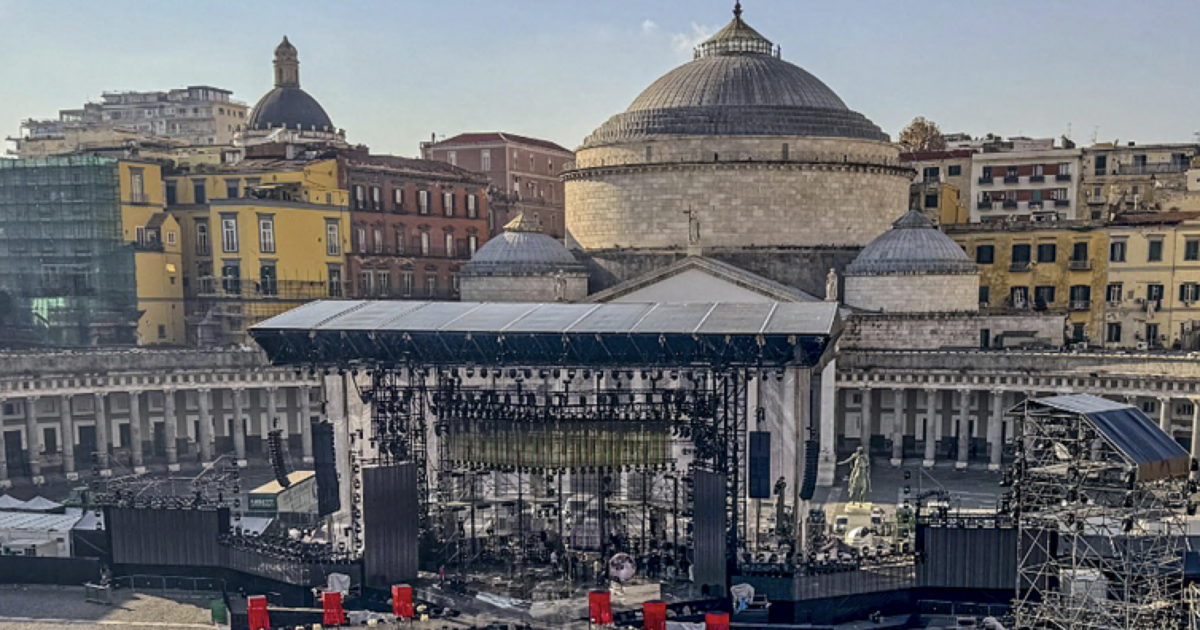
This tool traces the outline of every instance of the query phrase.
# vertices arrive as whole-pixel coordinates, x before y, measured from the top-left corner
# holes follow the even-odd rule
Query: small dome
[[[334,132],[334,127],[329,117],[321,105],[310,95],[299,87],[276,87],[264,95],[253,108],[248,127],[252,129],[260,129],[284,127],[292,129],[312,130]]]
[[[803,69],[782,59],[776,46],[743,21],[740,5],[735,8],[735,19],[711,38],[696,48],[694,60],[675,69],[658,79],[637,97],[626,111],[610,119],[585,140],[584,148],[655,135],[783,135],[850,138],[889,141],[888,135],[864,116],[849,109],[836,93],[819,79]]]
[[[518,275],[564,272],[584,272],[585,268],[574,257],[560,241],[541,232],[537,223],[522,214],[505,226],[505,231],[487,241],[462,268],[462,274],[485,274]]]
[[[935,227],[931,221],[917,210],[911,210],[892,225],[892,229],[871,241],[845,270],[845,276],[892,275],[922,274],[927,275],[978,274],[978,267],[955,241]]]

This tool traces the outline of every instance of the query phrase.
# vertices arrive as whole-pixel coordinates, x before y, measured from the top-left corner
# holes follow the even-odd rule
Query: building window
[[[382,192],[380,187],[374,186],[371,189],[371,206],[373,211],[382,211]]]
[[[165,183],[165,201],[167,206],[176,205],[177,203],[177,184],[173,180]]]
[[[1184,260],[1189,261],[1195,261],[1200,260],[1200,239],[1187,239],[1185,242],[1185,249]]]
[[[355,252],[361,254],[366,252],[366,228],[361,226],[355,228]]]
[[[467,209],[467,217],[473,219],[478,217],[478,198],[476,194],[473,193],[468,195],[466,199]]]
[[[1024,310],[1029,308],[1029,296],[1028,287],[1020,286],[1015,286],[1010,288],[1010,303],[1013,308],[1019,310]]]
[[[225,261],[222,267],[222,287],[225,294],[230,295],[241,295],[240,264],[238,261]]]
[[[210,245],[208,229],[208,225],[206,221],[198,220],[196,224],[196,245],[197,255],[206,256],[210,254]]]
[[[1014,264],[1027,264],[1030,262],[1031,248],[1031,244],[1014,244],[1012,247],[1012,252],[1011,259]]]
[[[1106,301],[1111,305],[1119,305],[1123,300],[1123,283],[1109,283],[1106,288]]]
[[[928,209],[936,208],[938,207],[939,195],[935,194],[926,194],[924,198],[924,207]]]
[[[1117,240],[1110,243],[1110,262],[1126,262],[1127,246],[1127,242],[1123,240]]]
[[[1086,262],[1089,258],[1089,244],[1086,242],[1075,242],[1072,247],[1072,256],[1071,260],[1075,262]]]
[[[448,163],[454,166],[457,166],[457,152],[452,150],[447,152],[447,159]]]
[[[167,331],[165,325],[159,324],[157,327],[157,337],[159,340],[163,340],[167,338]]]
[[[437,292],[437,276],[435,272],[428,272],[426,276],[426,293],[428,297],[435,297]]]
[[[365,207],[365,187],[362,185],[354,185],[354,202],[356,210],[363,210]]]
[[[425,215],[429,214],[429,192],[426,190],[418,191],[418,210],[420,214]]]
[[[385,297],[389,295],[390,291],[390,272],[386,270],[382,271],[377,271],[376,274],[375,288],[378,296]]]
[[[1073,310],[1089,310],[1091,305],[1091,289],[1090,285],[1074,285],[1069,288],[1069,294],[1070,302],[1069,307]]]
[[[195,180],[193,183],[193,203],[198,204],[203,204],[207,202],[206,197],[205,180]]]
[[[1056,287],[1049,285],[1035,287],[1034,297],[1035,301],[1035,308],[1039,310],[1044,310],[1055,301],[1056,293]]]
[[[478,237],[474,235],[469,235],[467,238],[468,250],[470,255],[472,256],[476,253],[478,246]]]
[[[173,246],[177,244],[178,236],[176,231],[172,230],[166,232],[166,243]]]
[[[1155,239],[1151,239],[1148,244],[1148,262],[1159,262],[1163,260],[1163,241],[1160,237]]]
[[[1200,300],[1200,284],[1194,283],[1182,283],[1179,290],[1180,300],[1189,305]]]
[[[482,149],[480,153],[481,163],[481,171],[491,171],[491,155],[490,150],[486,149]]]
[[[993,264],[994,260],[994,245],[978,245],[976,248],[976,260],[977,264]]]
[[[1056,243],[1042,243],[1037,245],[1037,259],[1039,263],[1052,263],[1056,262]]]
[[[451,272],[451,286],[453,293],[458,294],[460,291],[460,285],[459,274]]]
[[[1146,341],[1151,347],[1155,347],[1160,343],[1159,334],[1159,325],[1156,323],[1148,323],[1145,325],[1146,337]]]
[[[226,189],[226,198],[231,199],[235,199],[239,197],[239,179],[225,179]]]
[[[372,296],[374,291],[373,286],[373,273],[369,270],[361,270],[359,278],[359,297],[368,297]]]
[[[447,257],[455,257],[455,241],[453,233],[447,232],[444,236],[444,242],[445,252]]]
[[[953,177],[961,176],[961,165],[951,165],[947,167],[947,175]]]
[[[274,296],[278,295],[278,280],[276,267],[274,263],[264,262],[260,268],[260,278],[259,291],[261,295],[268,296]]]
[[[225,215],[221,217],[222,233],[222,251],[226,253],[236,253],[238,249],[237,220],[236,216]]]
[[[393,189],[394,205],[396,212],[402,212],[404,204],[404,192],[403,188],[398,187]]]
[[[1107,343],[1121,343],[1122,327],[1120,323],[1108,323],[1106,326],[1106,337],[1105,339]]]
[[[926,183],[936,183],[940,181],[940,168],[936,166],[923,167],[923,181]]]
[[[420,252],[421,256],[430,256],[430,237],[428,231],[422,231],[419,236],[420,242]]]
[[[264,253],[275,253],[275,236],[273,216],[266,215],[259,217],[260,252]]]
[[[342,269],[340,265],[328,265],[328,292],[330,297],[341,297],[343,293],[342,288]]]
[[[989,304],[990,300],[990,288],[986,286],[980,286],[978,292],[978,299],[980,307],[985,307]]]
[[[373,249],[374,253],[384,253],[383,233],[380,228],[373,228]]]
[[[455,201],[453,192],[443,192],[443,207],[444,215],[448,217],[454,216],[455,206]]]
[[[402,296],[407,297],[411,297],[413,292],[414,284],[414,273],[410,271],[404,271],[402,274]]]
[[[406,242],[405,227],[398,225],[394,227],[395,229],[396,254],[404,254],[406,251]]]
[[[340,255],[340,231],[338,222],[335,220],[326,220],[326,234],[327,256],[333,256]]]
[[[1156,308],[1161,309],[1163,297],[1164,297],[1164,285],[1160,284],[1147,284],[1147,302],[1155,303]]]
[[[145,194],[144,179],[143,169],[139,168],[130,168],[131,178],[131,201],[134,203],[145,203],[148,201]]]

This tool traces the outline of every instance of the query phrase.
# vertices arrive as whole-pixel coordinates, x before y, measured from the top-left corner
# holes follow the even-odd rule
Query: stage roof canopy
[[[1188,452],[1136,407],[1092,395],[1076,394],[1033,399],[1024,402],[1015,409],[1024,412],[1052,409],[1084,416],[1132,464],[1138,467],[1138,479],[1143,481],[1188,475],[1191,457]]]
[[[836,303],[610,303],[603,304],[364,301],[341,300],[312,302],[253,326],[249,332],[275,364],[348,367],[356,365],[454,366],[459,365],[610,366],[648,366],[781,367],[787,365],[817,366],[840,326]]]

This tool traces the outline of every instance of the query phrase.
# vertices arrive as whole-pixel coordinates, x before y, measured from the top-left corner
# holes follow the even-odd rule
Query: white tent
[[[0,498],[0,510],[17,510],[26,509],[27,503],[8,495],[2,495]]]

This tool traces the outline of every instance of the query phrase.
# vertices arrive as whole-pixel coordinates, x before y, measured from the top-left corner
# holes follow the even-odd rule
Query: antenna
[[[1098,125],[1094,127],[1093,132],[1091,136],[1091,144],[1096,144],[1098,137],[1098,132],[1100,127]]]

